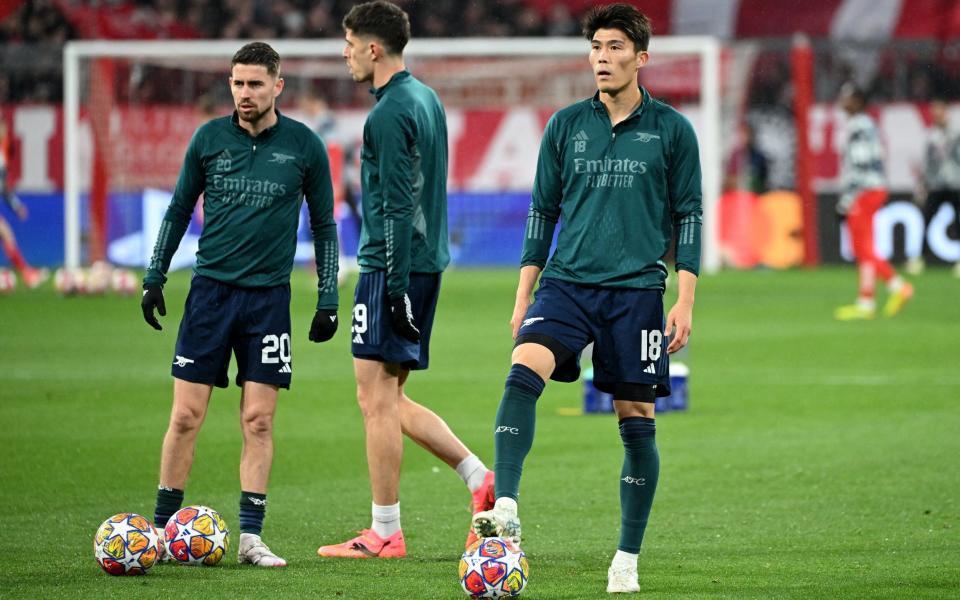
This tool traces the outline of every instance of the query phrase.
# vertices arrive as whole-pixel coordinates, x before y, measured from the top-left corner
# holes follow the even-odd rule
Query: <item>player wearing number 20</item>
[[[166,314],[162,288],[170,261],[186,229],[201,192],[204,196],[204,223],[191,285],[179,330],[172,370],[174,381],[173,410],[163,444],[155,522],[161,529],[183,501],[183,491],[193,460],[195,440],[205,416],[213,386],[226,387],[231,350],[236,356],[238,371],[236,382],[241,388],[241,422],[244,445],[240,461],[240,562],[263,566],[284,566],[286,562],[271,552],[260,539],[273,452],[272,427],[279,388],[289,388],[292,373],[290,329],[290,276],[295,250],[300,208],[306,196],[316,255],[319,298],[309,337],[314,343],[329,340],[337,330],[337,233],[332,211],[333,197],[328,158],[324,144],[309,128],[280,114],[274,104],[283,89],[279,56],[267,43],[250,43],[234,54],[229,81],[236,109],[232,116],[215,119],[199,128],[192,139],[144,281],[143,313],[150,326],[161,329],[153,310]]]
[[[654,398],[669,394],[668,354],[684,346],[690,331],[694,293],[700,263],[701,176],[697,143],[691,124],[671,107],[653,98],[637,82],[637,72],[648,62],[649,20],[631,5],[616,4],[593,9],[584,20],[584,32],[591,45],[589,57],[598,89],[594,96],[560,110],[548,122],[542,142],[524,241],[519,282],[512,322],[515,343],[510,370],[495,422],[495,508],[475,515],[473,525],[478,534],[520,538],[517,505],[522,464],[533,443],[536,402],[549,378],[570,383],[579,377],[579,353],[592,341],[595,387],[613,394],[625,456],[620,478],[621,528],[619,547],[609,572],[608,592],[637,592],[637,558],[658,478],[659,458],[655,443]],[[667,268],[662,262],[674,237],[680,296],[664,322],[663,297]],[[558,220],[562,223],[553,255],[547,258]],[[540,284],[532,305],[530,297],[539,276]]]

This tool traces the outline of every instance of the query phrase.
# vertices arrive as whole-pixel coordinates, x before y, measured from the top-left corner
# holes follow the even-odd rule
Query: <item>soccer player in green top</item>
[[[343,55],[354,81],[372,83],[376,103],[364,125],[361,165],[363,218],[358,261],[362,271],[356,288],[351,332],[358,400],[364,419],[368,468],[373,499],[371,527],[345,542],[319,547],[319,556],[355,558],[406,556],[406,548],[400,523],[399,480],[404,433],[455,470],[472,493],[475,512],[485,510],[493,506],[493,474],[464,445],[437,414],[408,398],[403,388],[411,370],[427,369],[430,335],[439,293],[441,273],[449,262],[446,203],[447,141],[445,113],[436,93],[405,70],[402,52],[411,35],[408,15],[393,3],[377,1],[355,5],[342,21],[347,40]]]
[[[521,530],[517,511],[522,464],[533,443],[536,402],[548,378],[569,383],[578,379],[580,351],[593,341],[594,383],[600,390],[612,393],[625,455],[620,477],[621,521],[619,546],[608,573],[608,592],[638,592],[637,559],[657,483],[660,462],[655,442],[654,398],[669,394],[668,354],[684,347],[690,334],[695,287],[699,270],[701,215],[701,177],[697,142],[691,124],[673,108],[655,99],[637,83],[637,72],[647,63],[650,25],[646,16],[630,5],[615,4],[592,9],[584,19],[584,32],[591,45],[589,57],[598,89],[596,95],[558,111],[548,122],[541,145],[531,207],[528,214],[515,307],[511,321],[515,343],[511,367],[495,422],[495,508],[474,515],[474,530],[483,537],[498,535],[520,540]],[[674,237],[680,296],[664,321],[663,298],[667,268],[662,262]],[[558,220],[562,221],[555,252],[547,258]],[[541,281],[532,305],[530,297],[537,279]]]
[[[274,105],[283,88],[279,56],[267,43],[247,43],[233,56],[230,83],[236,109],[232,116],[213,119],[199,128],[191,141],[144,280],[143,313],[151,327],[162,329],[153,312],[166,313],[162,290],[171,259],[187,227],[200,193],[204,194],[204,223],[191,284],[179,330],[172,370],[174,381],[173,407],[162,450],[159,486],[154,521],[160,529],[180,507],[193,458],[196,438],[205,416],[213,386],[226,387],[231,350],[235,355],[238,369],[236,384],[242,388],[240,405],[242,434],[239,562],[269,567],[287,564],[264,544],[260,536],[267,500],[267,485],[273,457],[272,429],[279,388],[289,388],[292,373],[290,323],[290,280],[301,204],[306,196],[316,255],[319,297],[309,336],[314,343],[329,340],[337,329],[337,234],[332,212],[333,196],[328,157],[322,141],[307,126],[281,115]]]

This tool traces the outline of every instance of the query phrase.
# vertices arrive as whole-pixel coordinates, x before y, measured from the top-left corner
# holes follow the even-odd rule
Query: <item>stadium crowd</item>
[[[6,4],[10,7],[0,13],[0,102],[40,102],[59,101],[61,94],[60,56],[63,43],[71,39],[259,39],[341,37],[340,21],[354,3],[350,0],[191,0],[25,0]],[[467,4],[453,0],[433,0],[429,3],[400,0],[400,4],[410,13],[414,37],[488,36],[562,36],[579,34],[578,16],[561,3],[544,12],[521,0],[472,0]],[[22,60],[28,54],[32,61]]]
[[[340,20],[355,2],[348,0],[20,0],[0,8],[0,102],[59,101],[61,92],[60,54],[63,43],[70,39],[264,39],[341,37]],[[833,101],[841,83],[855,77],[876,101],[924,101],[945,91],[960,94],[960,44],[955,40],[884,40],[873,46],[862,44],[847,48],[828,39],[814,40],[818,71],[816,95],[819,101]],[[413,37],[489,36],[493,37],[578,35],[582,2],[543,3],[532,0],[433,0],[429,1],[398,0],[411,17]],[[789,54],[781,40],[760,40],[761,51],[748,101],[749,105],[789,105]],[[863,64],[865,52],[872,67],[865,77],[852,73],[849,64]]]
[[[353,4],[351,0],[190,0],[25,0],[3,19],[3,41],[62,42],[71,37],[138,38],[218,38],[227,39],[250,38],[264,39],[340,37],[340,21]],[[411,17],[413,31],[424,37],[569,35],[579,32],[576,17],[563,3],[556,3],[549,11],[542,11],[524,0],[472,0],[466,3],[453,0],[433,0],[429,3],[399,0]]]

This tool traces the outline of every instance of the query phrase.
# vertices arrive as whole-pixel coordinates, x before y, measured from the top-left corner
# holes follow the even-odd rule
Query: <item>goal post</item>
[[[190,135],[156,151],[155,157],[166,165],[154,174],[142,172],[154,168],[155,163],[136,159],[135,155],[150,154],[149,145],[157,143],[137,128],[139,116],[134,103],[152,101],[138,98],[145,68],[183,71],[169,85],[195,85],[206,76],[226,90],[228,61],[245,40],[212,40],[208,41],[76,41],[64,45],[64,254],[67,267],[77,267],[97,254],[83,244],[104,239],[112,226],[101,222],[105,210],[91,208],[84,212],[82,199],[94,195],[106,177],[109,194],[116,184],[125,189],[159,186],[172,190],[171,172],[181,159]],[[591,94],[595,87],[587,61],[589,43],[582,38],[459,38],[412,40],[403,53],[411,71],[438,91],[451,119],[464,116],[457,111],[532,107],[546,114]],[[679,102],[672,102],[691,119],[699,139],[703,179],[703,271],[712,273],[720,268],[717,219],[722,175],[721,112],[721,43],[714,38],[701,36],[662,36],[651,39],[649,64],[641,71],[641,79],[656,97],[663,97],[658,81],[683,79]],[[341,59],[342,40],[271,40],[283,61],[283,75],[290,91],[292,78],[332,81],[339,77],[338,90],[361,88],[350,80]],[[193,130],[187,114],[165,105],[168,129]],[[101,73],[129,80],[111,81],[106,91],[92,92]],[[336,109],[344,110],[346,122],[361,123],[342,102]],[[454,159],[470,163],[469,146],[459,150],[466,158]],[[497,187],[494,177],[476,186]],[[685,61],[686,68],[671,68],[671,61]],[[196,98],[182,98],[181,107],[191,106]],[[354,114],[367,107],[354,102]],[[95,69],[99,60],[110,68]],[[91,119],[99,110],[105,113]]]

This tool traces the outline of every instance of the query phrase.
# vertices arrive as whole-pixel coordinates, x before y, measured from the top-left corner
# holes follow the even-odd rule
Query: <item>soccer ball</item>
[[[524,553],[511,542],[502,538],[482,538],[473,543],[463,554],[459,564],[459,578],[464,591],[473,598],[505,598],[519,595],[526,586],[529,575],[529,565]]]
[[[111,287],[114,292],[126,296],[133,295],[138,289],[138,280],[132,271],[124,269],[114,269],[111,278]]]
[[[164,534],[167,550],[174,559],[183,564],[212,566],[219,563],[229,547],[229,531],[225,522],[217,511],[205,506],[189,506],[181,509],[171,516],[166,525]]]
[[[109,518],[101,524],[94,537],[94,553],[98,564],[106,572],[112,575],[143,575],[157,562],[160,555],[161,543],[158,533],[145,517],[132,513],[120,513]]]
[[[59,268],[55,273],[54,278],[54,285],[56,290],[63,295],[67,295],[82,294],[86,292],[86,275],[82,269]]]
[[[10,293],[14,291],[16,287],[17,279],[14,272],[5,268],[0,268],[0,293]]]
[[[110,287],[113,268],[110,264],[104,261],[96,261],[86,273],[86,292],[90,294],[103,294]]]

